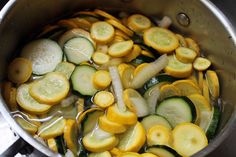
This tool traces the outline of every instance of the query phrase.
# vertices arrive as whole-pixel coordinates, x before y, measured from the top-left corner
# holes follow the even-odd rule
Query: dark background
[[[213,152],[206,157],[235,157],[236,155],[236,123],[231,135],[223,142],[219,148],[218,148]],[[221,9],[224,13],[230,20],[234,25],[236,28],[236,1],[234,0],[210,0],[217,5],[217,7]],[[1,10],[2,6],[9,0],[0,0],[0,8]]]

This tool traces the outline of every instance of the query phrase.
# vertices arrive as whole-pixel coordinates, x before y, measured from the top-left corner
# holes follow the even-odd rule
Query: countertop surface
[[[232,157],[236,156],[236,147],[235,149],[236,141],[236,124],[234,124],[234,130],[233,130],[231,135],[213,152],[208,155],[207,157]],[[212,0],[212,2],[216,4],[224,13],[236,27],[236,5],[235,0]],[[0,8],[1,10],[1,6],[8,0],[0,0]],[[229,10],[229,8],[235,8],[233,9]],[[11,135],[10,135],[8,136],[13,136]],[[233,5],[234,7],[231,6]]]

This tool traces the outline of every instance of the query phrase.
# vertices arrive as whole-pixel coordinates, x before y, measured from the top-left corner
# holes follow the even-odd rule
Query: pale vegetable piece
[[[94,12],[95,13],[98,15],[99,15],[108,19],[112,19],[118,21],[119,21],[117,18],[108,13],[104,11],[99,9],[95,9]]]
[[[64,132],[64,128],[66,124],[66,120],[62,117],[54,117],[54,118],[49,121],[48,121],[44,123],[38,128],[38,132],[37,134],[44,139],[47,139],[56,137],[62,135]]]
[[[108,50],[108,54],[113,57],[121,57],[125,56],[129,54],[133,47],[133,42],[132,40],[128,40],[128,41],[119,42],[111,45]]]
[[[111,154],[107,151],[103,151],[105,152],[95,153],[91,153],[87,156],[90,157],[112,157]]]
[[[116,100],[117,98],[117,106],[119,111],[124,112],[126,111],[126,106],[123,100],[123,88],[121,80],[119,74],[117,67],[113,66],[108,68],[110,69],[109,70],[112,81],[112,85],[115,95]],[[110,106],[109,108],[111,108]]]
[[[106,108],[110,106],[114,103],[114,97],[112,93],[107,91],[101,91],[97,93],[96,94],[94,97],[94,103],[100,107],[102,108]]]
[[[16,58],[9,64],[8,71],[8,76],[9,80],[15,83],[16,83],[20,84],[26,82],[30,77],[32,73],[32,64],[30,60],[23,58]]]
[[[179,88],[180,93],[182,96],[186,96],[194,94],[201,94],[201,91],[198,86],[194,84],[191,80],[177,80],[179,81],[175,81],[173,84],[173,86],[175,86],[178,90]]]
[[[143,157],[139,154],[134,152],[126,152],[124,153],[123,153],[117,157]]]
[[[105,21],[109,23],[118,29],[122,31],[128,35],[128,36],[132,37],[134,33],[132,32],[134,31],[132,31],[125,26],[119,22],[115,20],[111,19]]]
[[[70,77],[73,72],[75,68],[75,65],[71,63],[67,62],[62,62],[58,64],[55,70],[55,72],[59,72],[65,75],[67,79],[70,79]]]
[[[168,62],[168,60],[167,55],[163,55],[158,58],[158,59],[153,62],[149,63],[149,65],[148,65],[141,70],[134,78],[131,85],[135,89],[142,87],[144,84],[146,82],[156,75],[167,66]]]
[[[151,27],[151,21],[146,17],[140,14],[134,14],[130,16],[129,17],[127,22],[128,27],[135,32],[142,32],[142,31]]]
[[[109,150],[113,148],[117,145],[118,141],[117,137],[112,134],[108,133],[109,132],[104,131],[98,127],[96,127],[93,131],[84,136],[82,140],[84,146],[88,151],[98,153],[96,152],[101,152]]]
[[[160,98],[158,99],[162,100],[169,97],[174,96],[180,96],[181,92],[178,88],[171,84],[166,84],[160,87]]]
[[[100,70],[96,71],[93,77],[93,82],[95,87],[99,89],[104,89],[108,87],[111,83],[111,77],[108,71],[103,70]]]
[[[55,152],[58,152],[57,144],[55,139],[53,138],[51,138],[47,140],[47,144],[50,149]]]
[[[205,97],[208,102],[210,102],[209,88],[207,83],[206,80],[203,80],[203,84],[202,93],[204,97]]]
[[[97,42],[102,44],[106,44],[113,40],[114,34],[115,36],[115,31],[112,25],[106,22],[100,21],[99,22],[93,23],[92,27],[91,28],[91,35],[93,39],[97,41]]]
[[[185,38],[186,43],[187,41],[188,48],[189,48],[193,50],[197,53],[197,56],[200,56],[200,47],[199,46],[193,39],[189,38]]]
[[[113,104],[115,105],[109,107],[107,111],[107,118],[111,121],[126,125],[132,125],[136,123],[137,121],[137,115],[134,113],[130,111],[126,110],[127,111],[122,111],[118,108],[117,104]]]
[[[168,128],[162,125],[156,125],[152,127],[148,130],[147,135],[147,142],[149,146],[156,145],[167,145],[167,146],[171,145],[172,141],[172,134],[171,129]]]
[[[167,16],[165,16],[159,21],[158,22],[158,26],[162,28],[169,28],[171,26],[172,22],[171,18]]]
[[[134,59],[139,56],[142,50],[141,50],[140,46],[139,46],[135,44],[134,43],[132,51],[127,55],[125,57],[125,61],[128,62],[132,61]]]
[[[30,96],[29,91],[29,86],[31,85],[27,84],[23,84],[17,88],[17,93],[16,98],[17,102],[21,108],[22,107],[25,110],[31,113],[40,114],[46,113],[51,107],[51,105],[43,104],[42,104],[38,102],[33,98]]]
[[[42,103],[53,104],[55,104],[59,102],[66,97],[69,91],[70,87],[69,82],[66,77],[62,74],[57,72],[53,72],[49,73],[42,79],[38,81],[33,82],[30,86],[29,92],[32,97],[38,101]]]
[[[174,33],[166,29],[157,27],[153,27],[144,31],[144,36],[143,34],[144,42],[145,44],[157,50],[158,52],[163,53],[170,53],[174,50],[179,46],[179,43],[177,38]]]
[[[124,90],[123,94],[123,98],[125,103],[130,110],[137,114],[138,117],[143,117],[149,114],[149,110],[148,105],[145,99],[135,90],[131,88]]]
[[[217,75],[215,71],[209,70],[207,70],[206,74],[206,78],[207,84],[209,88],[210,93],[214,99],[218,98],[220,94],[220,89],[219,80]]]
[[[32,62],[32,70],[34,74],[38,75],[42,75],[52,71],[56,69],[57,64],[61,62],[62,60],[63,53],[61,47],[54,41],[47,39],[40,39],[32,41],[25,46],[24,47],[22,50],[21,56],[24,58],[26,58]]]
[[[144,144],[146,140],[145,130],[140,122],[138,122],[133,126],[129,127],[127,131],[119,136],[119,143],[116,147],[122,151],[126,151],[138,152],[140,149]]]
[[[68,148],[75,154],[77,154],[78,147],[77,140],[78,136],[77,131],[77,126],[76,121],[71,119],[67,119],[66,122],[64,130],[64,135],[63,135],[67,148]]]
[[[148,63],[143,63],[139,65],[135,68],[134,73],[134,78],[140,71],[144,70],[142,69],[150,64]]]
[[[199,58],[196,58],[193,64],[194,69],[199,70],[197,71],[202,71],[206,70],[210,67],[211,63],[208,59],[201,57],[197,57]]]
[[[204,148],[208,145],[208,141],[206,136],[203,130],[198,126],[194,124],[190,123],[183,123],[176,126],[173,131],[173,146],[178,153],[183,156],[191,156]]]
[[[168,74],[174,77],[178,78],[182,78],[189,77],[191,75],[192,71],[193,67],[192,69],[192,64],[189,63],[187,64],[181,62],[176,59],[175,56],[171,55],[169,57],[168,55],[168,60],[169,60],[168,64],[165,68],[164,71]]]
[[[126,126],[122,124],[112,121],[109,120],[106,116],[107,115],[102,115],[104,116],[99,117],[99,122],[98,120],[99,127],[105,131],[106,131],[113,134],[117,134],[122,133],[126,131]]]
[[[92,58],[95,63],[100,65],[108,63],[110,59],[109,55],[105,54],[101,52],[95,52],[92,57]]]
[[[187,43],[184,37],[180,34],[176,34],[177,39],[178,38],[180,46],[183,47],[188,47]]]
[[[196,57],[197,56],[196,52],[191,49],[183,47],[180,47],[175,50],[176,54],[176,58],[181,62],[186,63],[192,63]]]

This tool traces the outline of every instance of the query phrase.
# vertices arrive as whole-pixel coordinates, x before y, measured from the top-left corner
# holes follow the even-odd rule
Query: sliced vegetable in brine
[[[163,53],[170,53],[178,47],[179,45],[178,39],[176,38],[175,34],[174,34],[170,31],[169,30],[157,27],[153,27],[149,29],[148,28],[145,32],[144,30],[144,40],[145,44],[157,50],[158,52]]]
[[[61,62],[62,60],[63,53],[59,45],[55,42],[51,40],[47,39],[38,39],[40,40],[36,40],[29,43],[24,47],[22,51],[21,56],[31,61],[32,63],[32,70],[34,74],[38,75],[42,75],[52,71],[56,68],[57,64]]]
[[[69,156],[109,157],[113,156],[120,157],[171,157],[190,156],[205,148],[215,135],[220,119],[220,108],[216,101],[220,96],[220,83],[216,71],[212,70],[211,61],[205,57],[196,41],[191,38],[176,33],[171,25],[174,21],[166,15],[161,18],[149,17],[142,13],[115,12],[114,15],[99,9],[79,11],[66,19],[61,19],[44,27],[31,42],[25,45],[18,56],[10,62],[6,79],[2,85],[2,92],[4,100],[12,112],[13,116],[20,125],[42,143],[46,145],[53,151],[62,155]]]
[[[62,74],[57,72],[51,72],[53,73],[49,73],[44,77],[41,80],[33,82],[30,86],[29,91],[30,95],[35,99],[42,103],[53,104],[55,104],[59,102],[64,98],[66,97],[69,91],[70,87],[69,82],[65,76],[65,75]]]

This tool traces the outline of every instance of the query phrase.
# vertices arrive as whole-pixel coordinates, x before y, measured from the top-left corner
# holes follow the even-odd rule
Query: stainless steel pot
[[[100,8],[108,10],[117,11],[122,10],[132,12],[140,12],[147,15],[160,17],[163,15],[169,15],[173,20],[173,24],[178,31],[192,37],[198,41],[203,52],[212,62],[220,78],[221,86],[221,90],[222,116],[217,137],[210,143],[208,147],[193,156],[205,156],[218,147],[229,134],[232,129],[233,124],[236,120],[236,99],[235,95],[236,91],[236,74],[235,70],[236,62],[236,33],[232,26],[225,16],[208,0],[123,0],[40,0],[35,1],[29,0],[10,0],[0,13],[0,79],[4,81],[6,65],[9,60],[16,52],[17,47],[33,32],[37,31],[38,28],[64,15],[80,9],[95,8]],[[15,131],[17,133],[27,142],[47,156],[61,156],[52,152],[49,149],[38,142],[22,129],[14,120],[11,115],[7,106],[0,95],[0,110],[4,117]]]

